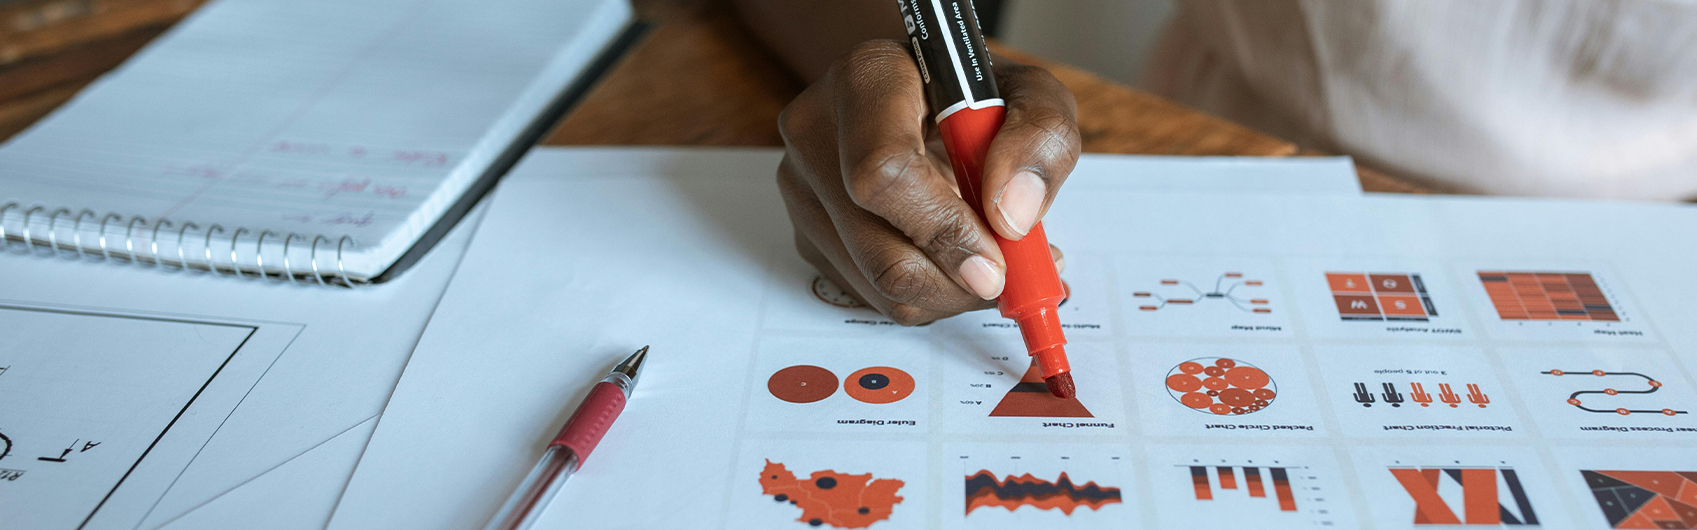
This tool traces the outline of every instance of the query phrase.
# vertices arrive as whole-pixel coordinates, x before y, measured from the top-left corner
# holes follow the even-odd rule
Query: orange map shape
[[[802,510],[802,515],[796,520],[814,526],[829,525],[835,528],[865,528],[876,522],[890,518],[894,506],[904,499],[895,493],[905,485],[903,481],[894,479],[873,479],[871,474],[850,475],[827,470],[813,472],[807,479],[799,479],[782,464],[767,460],[760,479],[763,494],[772,496],[777,502],[787,502]]]

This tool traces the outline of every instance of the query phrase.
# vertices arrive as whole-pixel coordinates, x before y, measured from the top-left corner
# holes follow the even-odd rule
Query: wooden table
[[[542,142],[546,145],[629,145],[782,146],[775,124],[779,112],[803,87],[754,41],[726,9],[690,0],[640,0],[639,12],[656,26]],[[24,0],[0,10],[0,140],[10,137],[64,102],[88,82],[120,62],[204,0]],[[1196,155],[1291,156],[1302,154],[1296,145],[1103,79],[1089,73],[1001,46],[993,46],[996,52],[1028,63],[1046,66],[1073,91],[1078,101],[1083,150],[1097,153]],[[1359,174],[1368,191],[1423,192],[1423,188],[1364,169]]]

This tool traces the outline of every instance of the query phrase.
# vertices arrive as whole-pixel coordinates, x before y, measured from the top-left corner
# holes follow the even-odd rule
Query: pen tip
[[[642,365],[649,347],[645,345],[619,364],[614,369],[615,372],[623,373],[633,381],[635,380],[640,372]]]
[[[1051,394],[1059,398],[1066,399],[1071,399],[1075,397],[1076,391],[1073,380],[1069,372],[1063,372],[1050,377],[1045,378],[1045,385]]]

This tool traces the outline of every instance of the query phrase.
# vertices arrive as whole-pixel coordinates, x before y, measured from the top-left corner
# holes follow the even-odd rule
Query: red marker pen
[[[1004,121],[1005,109],[991,69],[990,57],[976,19],[970,0],[898,0],[913,50],[927,90],[927,95],[962,195],[982,219],[988,220],[982,204],[981,177],[988,149]],[[997,302],[1002,315],[1017,322],[1029,354],[1035,358],[1050,393],[1063,398],[1073,398],[1075,390],[1064,350],[1066,342],[1057,313],[1058,306],[1066,297],[1065,288],[1058,275],[1041,222],[1037,224],[1018,242],[994,235],[1007,263],[1005,287]]]

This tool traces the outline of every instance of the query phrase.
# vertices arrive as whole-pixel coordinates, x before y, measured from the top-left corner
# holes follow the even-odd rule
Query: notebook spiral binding
[[[103,216],[89,209],[74,212],[67,208],[50,209],[39,205],[27,207],[13,200],[0,205],[0,252],[15,253],[13,241],[24,243],[24,254],[118,263],[125,262],[142,266],[165,267],[252,279],[262,279],[328,286],[352,287],[362,284],[349,277],[343,265],[344,248],[358,244],[353,237],[344,235],[336,239],[320,234],[308,236],[293,231],[283,235],[271,230],[255,231],[245,227],[226,228],[212,223],[203,230],[194,222],[175,223],[167,219],[151,221],[144,217],[108,213]],[[266,267],[264,259],[267,239],[281,245],[281,270],[274,273]],[[291,244],[310,241],[306,270],[296,271],[291,259]],[[168,230],[163,240],[175,247],[176,260],[173,264],[160,258],[161,229],[174,229],[176,234],[173,240]],[[83,245],[83,227],[95,225],[91,219],[98,219],[97,253]],[[228,233],[228,263],[217,263],[214,257],[214,236],[221,247],[225,237]],[[7,218],[15,210],[23,210],[21,230],[7,230]],[[201,243],[201,259],[196,260],[185,254],[185,247],[195,239]],[[327,274],[330,242],[335,242],[334,271]],[[243,233],[251,236],[251,254],[241,247]],[[325,266],[321,267],[319,252],[322,243],[325,249]],[[70,229],[69,241],[62,240],[60,232]],[[36,231],[45,219],[45,235]],[[251,258],[252,266],[242,264],[244,257]],[[200,232],[200,236],[191,235],[191,231]],[[123,249],[114,249],[120,241]],[[147,251],[137,252],[138,245]]]

